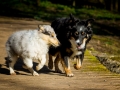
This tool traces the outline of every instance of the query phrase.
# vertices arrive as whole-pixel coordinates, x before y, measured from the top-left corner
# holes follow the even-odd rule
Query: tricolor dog
[[[61,71],[58,66],[59,61],[61,61],[62,65],[67,76],[72,77],[70,76],[74,76],[74,75],[71,70],[70,68],[70,64],[69,60],[72,59],[76,60],[76,64],[74,64],[74,68],[78,70],[79,69],[81,68],[82,62],[84,58],[84,51],[85,53],[87,43],[89,42],[91,38],[93,33],[90,24],[91,21],[95,21],[93,19],[83,20],[82,21],[76,18],[72,15],[71,14],[69,18],[58,18],[53,21],[51,25],[54,29],[56,34],[57,34],[57,37],[61,44],[59,47],[55,48],[50,48],[49,55],[49,61],[48,65],[51,70],[53,67],[53,59],[55,59],[54,63],[55,65],[55,71],[57,72],[61,72]]]

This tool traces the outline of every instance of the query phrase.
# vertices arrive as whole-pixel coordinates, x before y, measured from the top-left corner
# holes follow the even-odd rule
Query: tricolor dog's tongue
[[[82,48],[78,45],[77,44],[77,49],[80,50]]]

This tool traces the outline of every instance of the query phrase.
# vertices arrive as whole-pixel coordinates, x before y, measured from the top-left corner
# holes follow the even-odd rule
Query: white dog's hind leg
[[[23,61],[25,65],[26,65],[28,70],[32,73],[33,76],[39,76],[39,74],[35,71],[33,69],[33,64],[32,59],[28,58],[25,58]]]
[[[41,69],[41,67],[42,69],[46,62],[46,55],[42,55],[41,59],[37,60],[39,61],[39,63],[36,67],[36,69],[37,71]]]
[[[17,56],[13,56],[10,58],[9,67],[11,76],[12,75],[16,75],[16,73],[14,71],[14,66],[17,60]]]
[[[24,65],[21,66],[25,69],[28,69],[28,67]]]

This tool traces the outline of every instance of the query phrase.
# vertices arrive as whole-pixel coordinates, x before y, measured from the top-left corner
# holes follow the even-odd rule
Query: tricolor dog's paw
[[[65,70],[67,78],[68,77],[73,77],[74,75],[71,71],[71,70],[66,68]]]
[[[77,70],[78,70],[82,67],[81,66],[74,64],[74,68]]]
[[[67,73],[66,76],[69,77],[73,77],[75,75],[72,73]]]

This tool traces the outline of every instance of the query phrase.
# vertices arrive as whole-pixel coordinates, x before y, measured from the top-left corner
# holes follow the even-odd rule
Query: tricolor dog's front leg
[[[59,73],[63,73],[62,72],[59,68],[59,64],[58,66],[60,59],[61,61],[61,56],[60,52],[58,52],[54,55],[49,54],[49,60],[48,65],[49,69],[53,69],[53,60],[54,62],[55,68],[55,72]]]
[[[61,62],[65,71],[66,75],[66,76],[71,77],[75,76],[74,75],[71,71],[70,66],[69,57],[68,56],[64,56],[64,59],[61,60]]]
[[[84,54],[81,54],[81,55],[74,57],[74,59],[76,62],[76,64],[74,64],[74,68],[77,70],[79,70],[81,68],[84,56]]]

